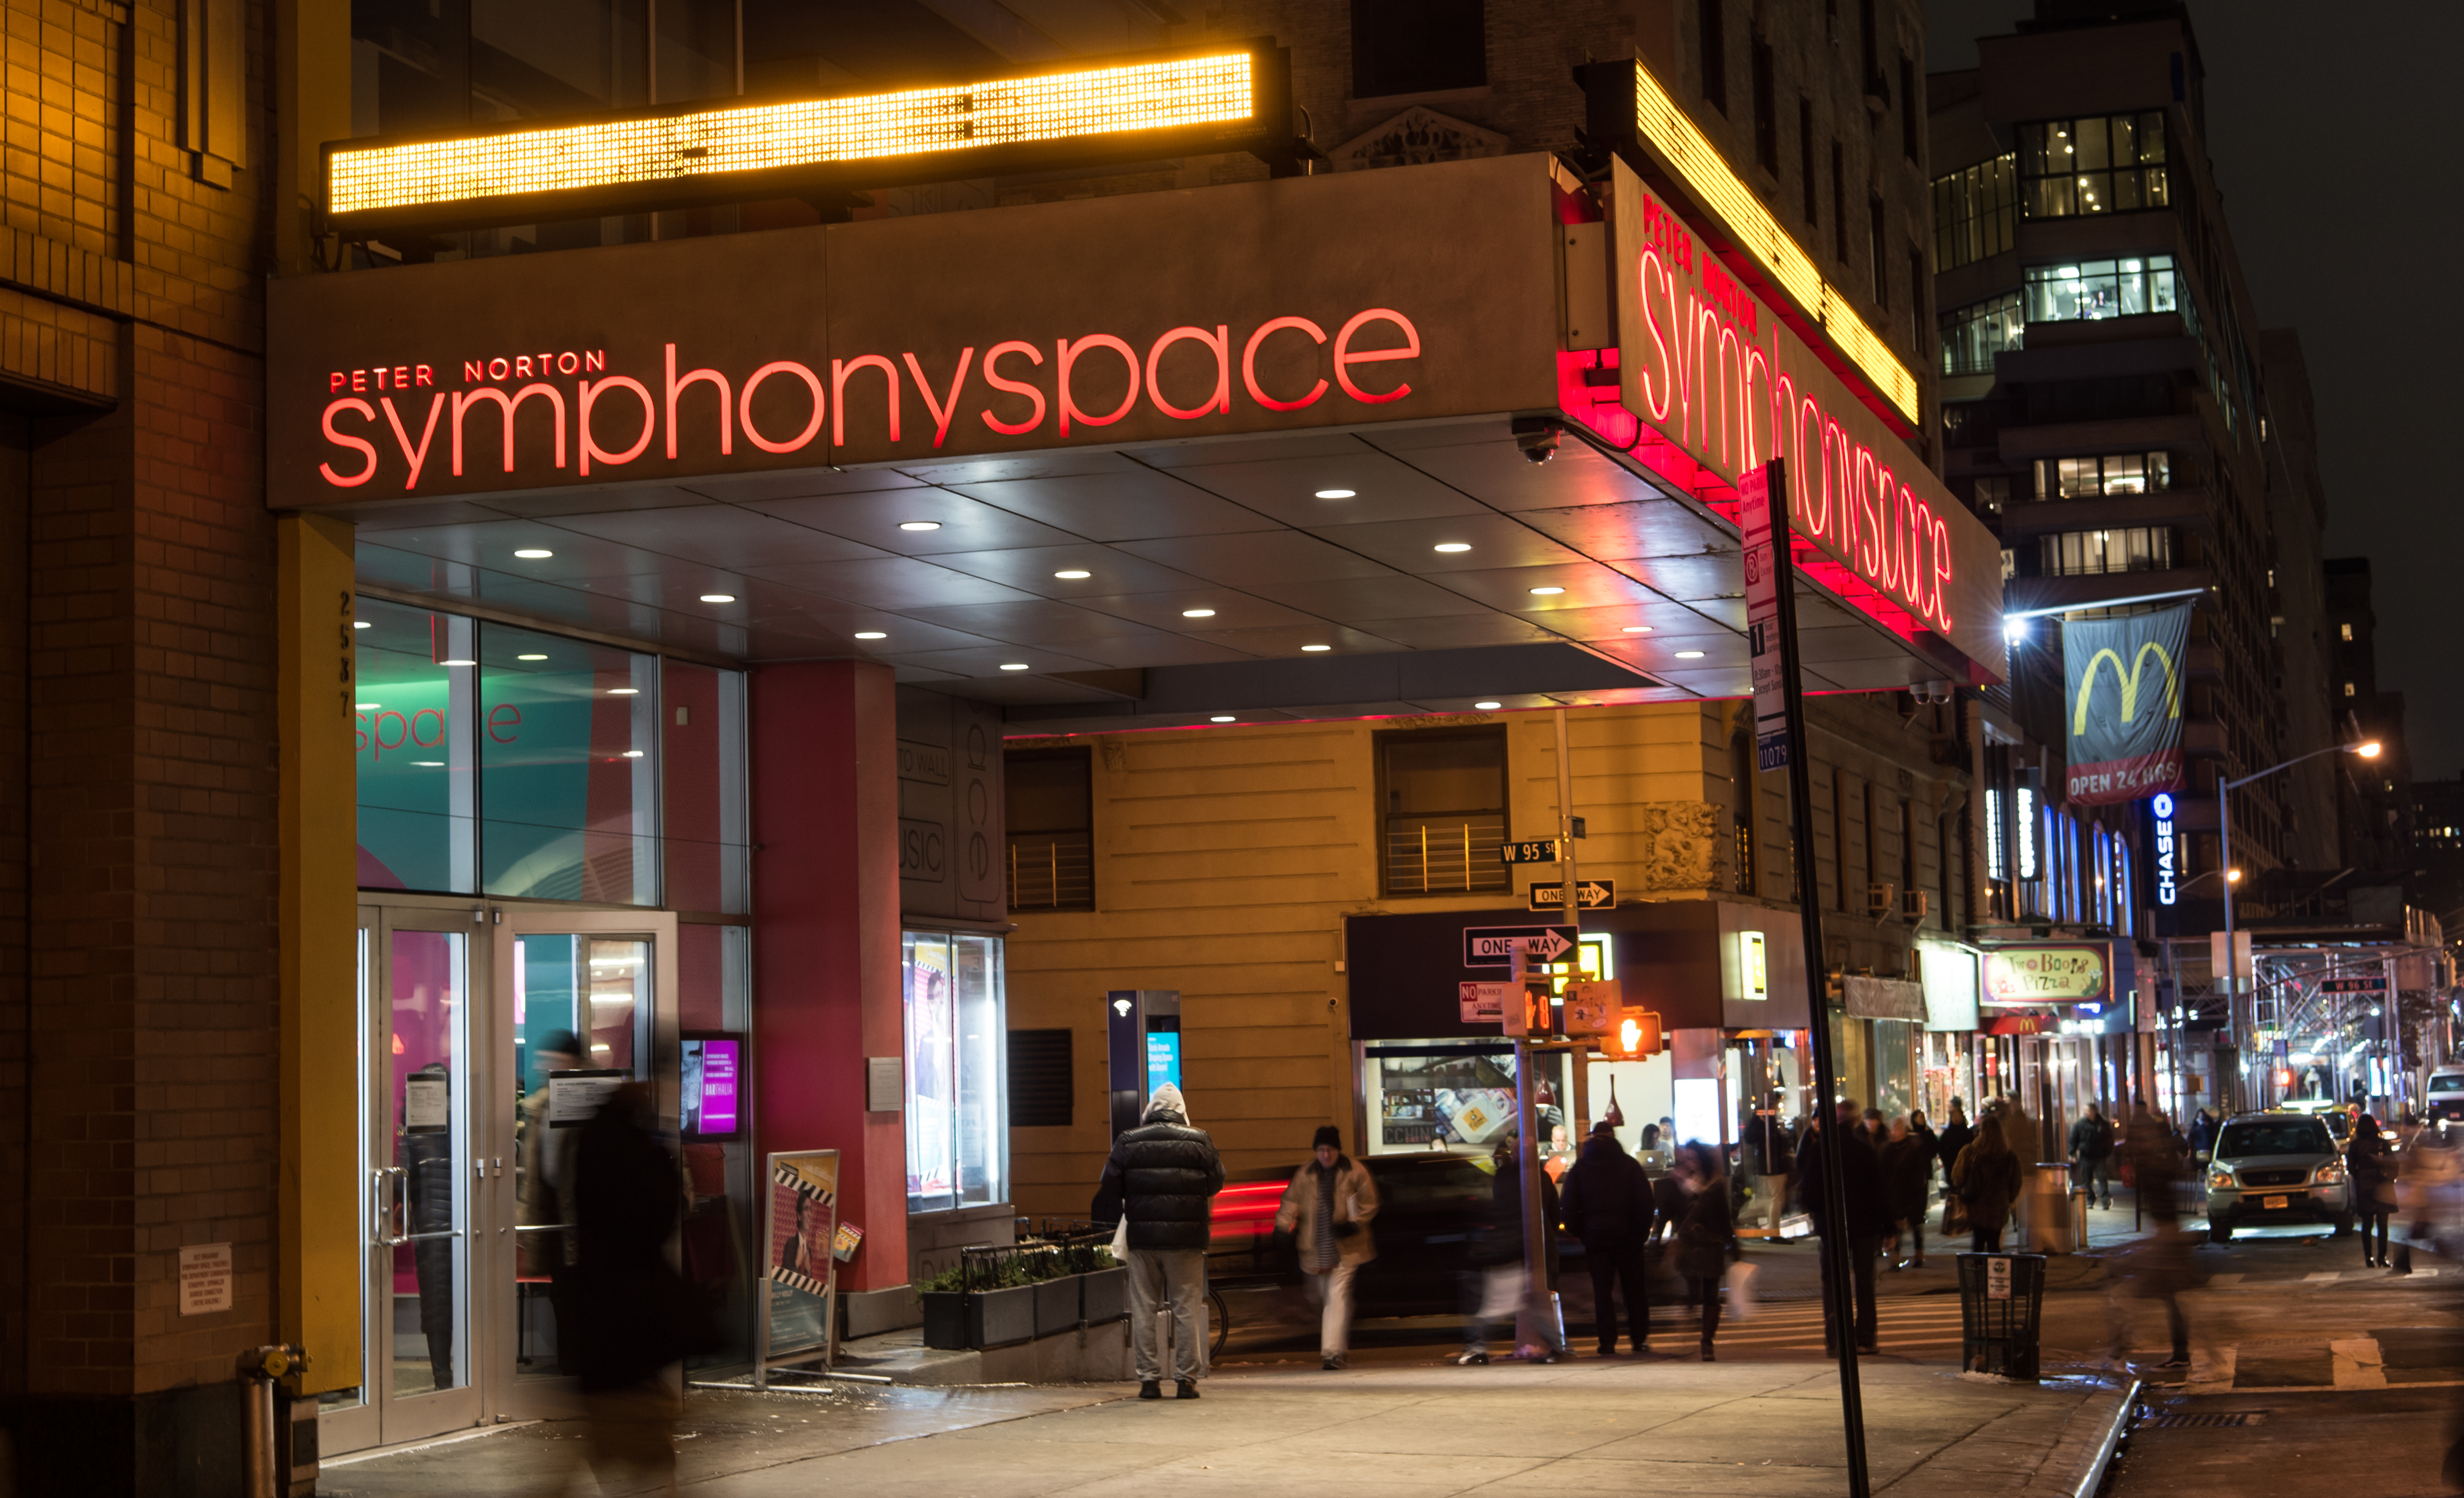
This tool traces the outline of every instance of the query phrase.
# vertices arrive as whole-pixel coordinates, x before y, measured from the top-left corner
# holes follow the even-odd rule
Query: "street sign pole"
[[[1745,573],[1752,643],[1759,769],[1775,768],[1774,760],[1784,756],[1790,786],[1815,1089],[1814,1123],[1822,1133],[1820,1183],[1825,1210],[1820,1245],[1832,1292],[1827,1313],[1836,1331],[1849,1498],[1871,1498],[1855,1327],[1855,1300],[1843,1179],[1843,1140],[1835,1101],[1837,1071],[1830,1031],[1822,924],[1812,854],[1815,845],[1793,591],[1794,578],[1786,474],[1782,461],[1774,459],[1741,483],[1745,500]],[[1775,698],[1782,721],[1767,738],[1766,703]]]

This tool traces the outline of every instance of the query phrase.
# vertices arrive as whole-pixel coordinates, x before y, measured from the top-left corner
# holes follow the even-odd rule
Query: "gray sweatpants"
[[[1159,1313],[1168,1310],[1171,1315],[1175,1379],[1194,1379],[1206,1377],[1208,1340],[1204,1252],[1197,1249],[1169,1250],[1131,1248],[1129,1254],[1133,1342],[1137,1378],[1142,1381],[1162,1379],[1164,1375],[1157,1320]]]

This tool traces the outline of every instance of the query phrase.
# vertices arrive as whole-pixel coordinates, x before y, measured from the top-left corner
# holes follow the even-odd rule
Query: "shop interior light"
[[[1637,126],[1643,141],[1669,163],[1696,198],[1727,226],[1737,243],[1806,314],[1818,321],[1829,339],[1870,380],[1879,394],[1912,424],[1919,417],[1919,381],[1851,308],[1842,291],[1823,280],[1812,258],[1779,224],[1758,195],[1730,169],[1720,152],[1662,88],[1647,67],[1635,63]]]
[[[355,621],[353,625],[353,629],[366,629],[374,627],[372,621]]]
[[[517,661],[526,662],[539,662],[548,660],[548,656],[543,653],[525,653],[517,656]]]
[[[362,711],[379,710],[382,706],[381,703],[370,702],[355,703],[355,710]]]
[[[638,695],[640,689],[626,687],[609,689],[608,695],[627,696]]]
[[[447,667],[470,667],[475,665],[475,661],[464,659],[451,659],[443,661],[437,663]]]
[[[629,759],[635,759],[645,757],[645,751],[638,749],[631,749],[623,752],[623,757]]]
[[[588,194],[665,202],[707,195],[751,174],[825,170],[853,185],[985,174],[1020,166],[1019,150],[1064,146],[1135,149],[1135,138],[1177,129],[1211,138],[1284,130],[1281,53],[1272,49],[1216,47],[1189,55],[932,88],[754,105],[663,111],[558,126],[515,127],[446,140],[333,144],[327,148],[327,206],[348,237],[353,219],[369,226],[426,214],[431,221],[504,212],[541,197]]]

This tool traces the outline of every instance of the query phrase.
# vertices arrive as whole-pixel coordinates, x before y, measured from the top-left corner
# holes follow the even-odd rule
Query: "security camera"
[[[1541,419],[1518,419],[1513,424],[1513,436],[1525,459],[1533,464],[1547,463],[1555,455],[1563,431],[1557,423]]]

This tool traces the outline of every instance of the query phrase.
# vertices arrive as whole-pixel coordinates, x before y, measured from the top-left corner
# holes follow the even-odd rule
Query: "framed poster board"
[[[838,1336],[834,1295],[839,1150],[774,1152],[766,1156],[767,1202],[760,1313],[758,1318],[754,1384],[762,1388],[770,1366],[818,1361],[826,1369],[835,1355]]]

